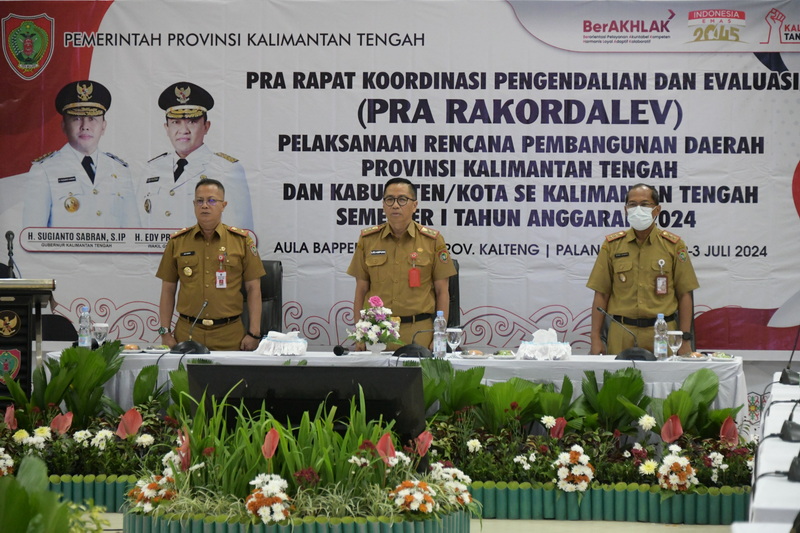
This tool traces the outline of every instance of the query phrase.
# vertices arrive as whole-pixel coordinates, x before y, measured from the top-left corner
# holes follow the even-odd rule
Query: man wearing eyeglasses
[[[685,243],[680,237],[668,231],[656,228],[655,220],[661,210],[657,189],[645,184],[638,184],[628,190],[625,203],[626,218],[631,226],[629,230],[612,233],[606,237],[586,286],[595,291],[592,307],[591,354],[619,354],[622,350],[633,346],[633,336],[612,323],[607,335],[607,346],[602,345],[601,334],[605,317],[597,308],[603,308],[637,336],[638,346],[653,351],[654,327],[657,314],[663,313],[670,330],[683,330],[685,341],[691,341],[690,331],[693,308],[691,292],[699,286]],[[684,342],[677,353],[684,354],[691,352],[691,342]]]
[[[442,236],[438,231],[426,227],[412,220],[417,208],[416,192],[412,182],[403,178],[392,178],[384,185],[383,210],[386,219],[385,223],[362,230],[347,273],[357,279],[354,300],[354,313],[357,321],[366,300],[373,295],[379,296],[387,307],[391,309],[393,317],[400,317],[400,337],[403,343],[410,343],[415,332],[432,329],[436,310],[443,310],[446,319],[449,309],[448,278],[455,275],[456,271]],[[432,343],[432,331],[418,334],[416,342],[424,347]]]
[[[161,327],[158,331],[164,344],[171,348],[178,342],[188,340],[190,328],[195,323],[191,338],[214,351],[254,351],[261,340],[261,300],[260,279],[265,273],[257,248],[246,230],[226,225],[221,222],[224,209],[227,205],[224,186],[218,180],[204,179],[195,186],[193,205],[197,224],[174,233],[166,247],[156,275],[162,282],[159,310]],[[251,330],[245,332],[241,319],[243,304],[241,292],[242,283],[245,287]],[[178,285],[177,310],[179,317],[173,333],[171,326]]]
[[[212,178],[224,183],[228,197],[235,209],[225,213],[225,222],[232,226],[247,229],[254,229],[250,196],[244,168],[237,159],[220,152],[214,152],[203,142],[212,124],[207,115],[214,105],[214,99],[204,88],[189,82],[177,82],[166,88],[159,97],[158,106],[165,111],[166,117],[164,128],[175,151],[164,153],[150,160],[141,194],[142,219],[145,226],[151,228],[179,228],[191,225],[194,221],[190,207],[195,184],[201,179]]]

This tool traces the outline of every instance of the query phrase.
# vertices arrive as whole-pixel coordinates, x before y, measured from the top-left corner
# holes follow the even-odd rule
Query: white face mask
[[[637,207],[627,209],[627,219],[631,226],[634,230],[643,231],[649,228],[653,224],[654,220],[652,213],[654,208],[638,206]]]

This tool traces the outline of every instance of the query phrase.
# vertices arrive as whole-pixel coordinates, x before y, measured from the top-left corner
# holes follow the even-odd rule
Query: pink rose
[[[383,307],[383,303],[382,299],[378,296],[377,295],[369,298],[369,302],[370,306],[375,307]]]

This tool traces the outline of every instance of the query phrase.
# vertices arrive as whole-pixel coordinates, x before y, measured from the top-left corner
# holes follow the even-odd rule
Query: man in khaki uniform
[[[602,344],[601,333],[605,317],[597,308],[604,309],[636,335],[638,346],[653,351],[654,325],[657,313],[663,313],[670,329],[684,331],[684,341],[678,353],[685,354],[691,352],[691,324],[693,309],[691,292],[699,287],[685,243],[676,234],[656,228],[655,219],[661,210],[657,191],[649,185],[639,184],[628,190],[625,206],[627,218],[632,227],[627,231],[614,232],[606,237],[586,286],[595,291],[592,309],[591,354],[619,354],[622,350],[633,346],[633,337],[616,324],[611,323],[607,337],[607,348]]]
[[[188,340],[191,326],[199,316],[191,337],[213,351],[254,351],[261,340],[261,302],[260,279],[265,273],[259,254],[253,241],[245,230],[221,224],[221,216],[226,206],[224,186],[218,181],[204,178],[195,187],[194,209],[198,224],[174,233],[166,247],[156,275],[162,282],[159,312],[162,326],[159,330],[163,344],[173,347],[177,342]],[[245,332],[240,316],[243,308],[241,285],[245,286],[251,331]],[[177,286],[180,281],[177,305],[178,318],[173,335],[171,326]]]
[[[400,335],[402,343],[409,344],[417,331],[432,329],[436,310],[442,310],[447,319],[449,308],[449,277],[455,275],[456,271],[442,236],[438,231],[423,226],[411,220],[418,206],[415,188],[409,180],[402,178],[392,178],[384,186],[383,208],[388,222],[362,230],[347,273],[356,278],[354,313],[357,320],[366,300],[373,295],[380,296],[386,307],[391,308],[393,317],[400,317]],[[429,332],[417,335],[416,342],[423,346],[431,346],[433,335]]]

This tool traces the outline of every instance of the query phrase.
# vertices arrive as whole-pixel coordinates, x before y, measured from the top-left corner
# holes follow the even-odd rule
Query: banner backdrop
[[[354,280],[345,274],[361,228],[382,222],[382,184],[391,177],[407,177],[419,185],[418,221],[441,231],[460,266],[462,323],[469,322],[466,344],[513,348],[539,328],[552,328],[579,353],[588,351],[592,292],[584,286],[605,235],[627,227],[621,207],[628,187],[643,181],[657,187],[664,199],[659,224],[685,239],[701,284],[695,295],[698,346],[711,349],[791,350],[800,319],[797,259],[800,255],[799,98],[800,4],[795,2],[471,1],[163,1],[132,0],[110,2],[36,1],[0,2],[4,59],[0,100],[0,229],[12,232],[13,255],[22,277],[57,279],[56,312],[75,318],[81,305],[90,304],[94,318],[112,324],[111,338],[157,343],[159,282],[153,275],[170,232],[190,223],[165,207],[168,191],[154,188],[154,161],[172,151],[157,98],[168,85],[185,80],[204,88],[214,97],[206,146],[245,175],[248,195],[229,204],[222,221],[249,211],[261,257],[284,262],[284,330],[299,330],[311,345],[330,346],[342,342],[351,321]],[[53,197],[51,221],[77,211],[80,223],[64,227],[29,218],[41,192],[32,170],[66,144],[54,97],[66,83],[83,79],[101,82],[113,95],[100,148],[120,165],[114,179],[132,181],[139,225],[95,223],[121,208],[118,197],[89,213],[87,198]]]

